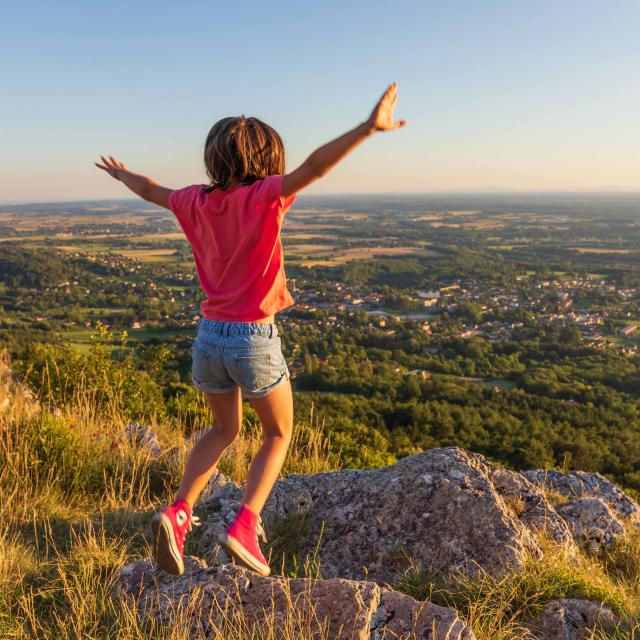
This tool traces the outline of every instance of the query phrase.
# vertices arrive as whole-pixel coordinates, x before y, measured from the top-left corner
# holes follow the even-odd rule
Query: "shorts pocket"
[[[249,391],[256,391],[265,387],[271,384],[271,354],[260,354],[244,356],[235,356],[236,381],[240,386]]]
[[[200,350],[194,347],[192,350],[192,376],[195,382],[202,384],[206,384],[212,377],[210,361],[210,357],[208,353]]]

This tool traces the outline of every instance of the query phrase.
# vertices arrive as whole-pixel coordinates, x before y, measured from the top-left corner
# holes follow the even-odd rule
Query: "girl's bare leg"
[[[185,501],[192,507],[214,471],[218,462],[224,451],[234,440],[239,432],[242,420],[242,405],[240,389],[236,387],[232,392],[223,394],[213,394],[205,393],[209,405],[215,417],[215,425],[201,437],[193,448],[188,457],[182,481],[177,493],[177,498]]]
[[[282,468],[291,439],[293,423],[293,406],[292,393],[290,381],[286,380],[277,387],[265,397],[250,400],[251,405],[256,411],[261,421],[263,432],[263,444],[254,458],[249,469],[243,502],[255,515],[260,513]]]

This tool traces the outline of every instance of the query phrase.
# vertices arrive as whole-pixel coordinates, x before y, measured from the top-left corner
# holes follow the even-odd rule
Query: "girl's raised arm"
[[[103,164],[97,163],[93,163],[99,168],[105,171],[114,178],[120,181],[137,195],[150,202],[169,209],[169,196],[172,192],[172,189],[160,186],[148,177],[134,173],[126,169],[123,163],[119,162],[110,155],[108,161],[104,156],[101,156]]]
[[[285,175],[283,179],[283,195],[287,197],[291,196],[326,174],[364,140],[372,135],[377,131],[388,131],[403,127],[407,124],[405,120],[394,121],[393,116],[398,97],[397,90],[397,83],[393,82],[385,92],[374,108],[368,120],[336,139],[319,148],[310,155],[301,166],[290,173]]]

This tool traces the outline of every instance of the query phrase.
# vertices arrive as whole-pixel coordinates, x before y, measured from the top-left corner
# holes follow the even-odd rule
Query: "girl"
[[[376,132],[405,127],[406,121],[393,119],[397,98],[397,83],[390,85],[365,122],[313,152],[298,168],[286,175],[284,144],[276,131],[256,118],[228,117],[215,123],[205,142],[204,161],[210,183],[174,190],[160,186],[148,178],[128,171],[123,164],[110,156],[95,164],[141,197],[173,211],[191,245],[200,283],[206,297],[201,306],[201,318],[193,348],[192,377],[194,385],[204,393],[215,418],[215,426],[203,435],[191,452],[174,502],[152,518],[155,559],[160,568],[180,576],[184,571],[183,552],[186,534],[197,521],[191,509],[213,472],[223,452],[236,438],[242,422],[242,396],[248,399],[260,418],[264,440],[250,467],[240,510],[218,542],[239,562],[263,576],[271,572],[258,544],[258,536],[263,534],[259,516],[283,464],[292,434],[293,406],[289,372],[281,350],[274,314],[294,304],[286,285],[280,232],[283,219],[298,192],[323,176],[359,144]]]

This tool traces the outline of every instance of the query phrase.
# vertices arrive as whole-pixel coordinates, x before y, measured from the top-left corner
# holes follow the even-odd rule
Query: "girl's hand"
[[[97,167],[105,171],[115,179],[120,180],[119,172],[127,170],[123,163],[116,160],[113,156],[109,156],[109,160],[106,159],[105,156],[101,155],[101,158],[104,164],[94,163]]]
[[[370,127],[379,131],[387,131],[392,130],[406,126],[407,123],[405,119],[394,121],[393,116],[398,97],[397,92],[397,82],[393,82],[388,88],[382,96],[372,112],[367,122]]]

